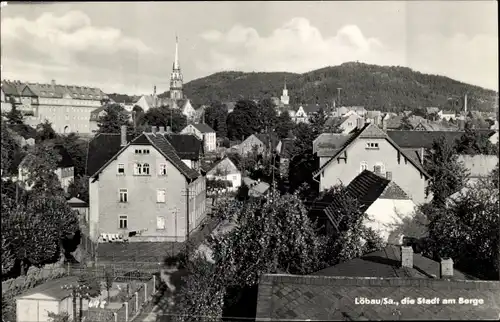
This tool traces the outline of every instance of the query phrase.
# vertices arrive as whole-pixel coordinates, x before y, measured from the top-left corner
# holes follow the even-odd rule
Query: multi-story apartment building
[[[181,132],[181,134],[191,134],[195,136],[204,143],[204,152],[212,152],[216,150],[216,133],[209,125],[202,123],[198,124],[190,124],[185,127]]]
[[[87,169],[89,176],[89,237],[95,241],[109,240],[109,236],[126,238],[131,242],[141,242],[184,241],[188,233],[195,229],[205,217],[206,196],[205,189],[205,177],[185,164],[164,134],[160,134],[154,129],[149,133],[144,133],[131,140],[126,134],[126,127],[122,127],[121,134],[99,134],[90,142]]]
[[[9,100],[13,104],[26,115],[25,123],[34,126],[47,120],[51,123],[54,130],[58,133],[68,133],[73,132],[86,134],[91,133],[89,121],[91,112],[102,105],[101,101],[107,99],[107,95],[97,88],[79,86],[59,85],[53,79],[50,84],[28,83],[18,81],[12,82],[6,81],[2,81],[2,89],[9,88],[9,94],[5,93]]]

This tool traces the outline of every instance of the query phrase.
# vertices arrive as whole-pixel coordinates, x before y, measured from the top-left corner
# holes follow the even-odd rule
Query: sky
[[[168,91],[175,49],[175,37],[178,36],[180,62],[185,82],[226,70],[275,72],[282,71],[301,73],[350,61],[358,61],[372,64],[406,66],[424,73],[443,75],[458,80],[498,91],[498,18],[497,1],[371,1],[367,2],[345,1],[257,2],[101,2],[45,3],[31,4],[11,3],[1,9],[1,51],[2,79],[49,83],[53,79],[59,84],[99,87],[107,93],[150,94],[156,84],[158,92]]]

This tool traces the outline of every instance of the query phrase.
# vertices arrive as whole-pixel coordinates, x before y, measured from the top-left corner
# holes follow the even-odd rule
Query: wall
[[[59,313],[59,302],[54,300],[42,300],[26,299],[16,300],[17,322],[49,322],[48,313],[49,312]]]
[[[205,152],[211,152],[216,150],[216,133],[214,132],[210,132],[212,133],[206,133],[204,136]]]
[[[319,175],[320,181],[320,191],[324,190],[341,182],[347,186],[360,172],[360,165],[362,161],[367,162],[368,170],[373,171],[374,167],[377,162],[383,162],[386,171],[392,172],[392,179],[398,185],[410,196],[415,203],[421,203],[425,201],[425,182],[424,177],[408,160],[406,163],[402,154],[398,164],[398,152],[386,139],[365,139],[359,138],[347,148],[347,160],[334,160],[324,169],[323,173]],[[365,148],[367,142],[375,142],[379,144],[379,149],[375,150],[369,150]]]
[[[402,217],[414,215],[416,204],[411,200],[385,199],[377,199],[366,211],[368,218],[364,221],[365,226],[369,227],[379,232],[380,236],[387,242],[390,235],[395,229],[397,224],[402,223]]]
[[[144,146],[134,145],[129,147],[99,175],[98,186],[98,203],[99,233],[120,233],[128,235],[128,231],[146,230],[139,236],[132,238],[136,241],[183,241],[186,234],[186,181],[185,177],[156,150],[150,146]],[[137,161],[150,163],[150,176],[133,176],[134,164]],[[119,203],[119,188],[128,188],[128,203]],[[119,230],[119,215],[128,215],[128,228],[124,230]],[[166,203],[157,203],[157,189],[166,189]],[[157,176],[160,163],[167,163],[167,176]],[[157,229],[157,216],[165,217],[165,230]],[[120,163],[125,165],[125,175],[117,175],[117,167]],[[134,149],[150,149],[150,154],[135,154]],[[91,207],[90,213],[92,222],[96,215]],[[95,194],[91,184],[90,193],[92,198]]]
[[[349,133],[357,127],[357,120],[361,117],[354,113],[352,114],[350,114],[346,120],[342,123],[340,127],[343,131],[342,133],[347,134]]]
[[[189,210],[191,215],[190,220],[190,231],[195,229],[201,222],[205,218],[206,212],[206,180],[204,176],[201,176],[189,185],[190,197]]]

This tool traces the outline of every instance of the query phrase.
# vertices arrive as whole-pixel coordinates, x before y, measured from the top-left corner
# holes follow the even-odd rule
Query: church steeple
[[[286,85],[286,78],[285,76],[284,87],[282,94],[281,99],[280,98],[282,104],[285,105],[289,105],[289,100],[288,91]]]
[[[170,98],[174,100],[178,100],[183,98],[183,94],[182,90],[183,84],[183,78],[179,63],[178,44],[178,38],[176,34],[175,53],[173,67],[170,80]]]

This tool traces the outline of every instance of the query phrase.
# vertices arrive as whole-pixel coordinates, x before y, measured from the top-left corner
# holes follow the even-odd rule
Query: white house
[[[441,112],[441,119],[444,119],[448,121],[452,119],[454,120],[457,119],[456,112],[452,111],[448,111],[444,110],[442,111]]]
[[[215,151],[217,146],[216,143],[217,138],[216,137],[216,133],[211,127],[206,124],[202,123],[196,124],[190,124],[185,127],[181,132],[181,134],[191,134],[195,136],[204,143],[204,152],[211,152]]]
[[[218,180],[223,180],[232,182],[232,186],[231,190],[235,190],[241,186],[242,176],[241,178],[241,173],[230,159],[226,157],[216,164],[212,169],[207,172],[206,177],[207,179]]]

